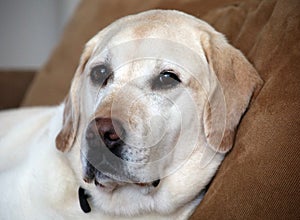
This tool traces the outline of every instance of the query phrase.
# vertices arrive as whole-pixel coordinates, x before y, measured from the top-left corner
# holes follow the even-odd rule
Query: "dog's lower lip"
[[[142,187],[146,186],[151,185],[154,187],[157,187],[159,185],[160,181],[160,179],[158,179],[150,183],[136,183],[134,184]]]
[[[142,187],[149,185],[147,184],[149,183],[136,183],[134,184]]]
[[[96,186],[99,186],[104,188],[105,186],[104,185],[100,183],[95,179],[94,182]]]
[[[151,183],[141,183],[143,182],[139,183],[134,183],[134,184],[139,186],[142,187],[153,185],[151,186],[156,187],[159,185],[160,181],[160,179],[159,179],[157,180],[156,180]],[[100,183],[95,179],[94,182],[95,185],[101,187],[101,188],[105,188],[105,187],[104,185]]]

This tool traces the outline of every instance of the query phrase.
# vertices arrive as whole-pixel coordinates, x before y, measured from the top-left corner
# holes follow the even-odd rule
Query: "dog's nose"
[[[124,130],[121,125],[121,124],[118,120],[114,120],[110,118],[99,118],[95,119],[99,135],[105,144],[106,146],[112,153],[121,158],[122,149],[123,143],[124,143],[120,137],[123,136]]]
[[[112,122],[114,121],[110,118],[97,118],[96,121],[97,126],[100,136],[101,134],[102,139],[108,141],[113,142],[119,140],[119,136],[117,133],[118,130],[120,130],[116,127],[118,126],[116,121]]]

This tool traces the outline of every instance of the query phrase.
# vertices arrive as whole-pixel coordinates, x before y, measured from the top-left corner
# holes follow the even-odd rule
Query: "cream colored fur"
[[[232,147],[236,128],[248,105],[255,88],[261,82],[255,70],[240,52],[228,44],[223,36],[206,23],[183,12],[155,10],[120,19],[100,32],[88,42],[73,80],[69,96],[61,106],[37,108],[22,108],[18,110],[3,111],[0,115],[0,186],[2,191],[0,198],[0,219],[187,219],[201,200],[201,192],[214,176],[227,151]],[[159,151],[141,151],[142,156],[134,150],[133,157],[154,158],[161,156],[161,152],[171,150],[170,157],[159,165],[161,180],[157,188],[145,187],[130,183],[118,185],[113,191],[101,190],[92,183],[88,183],[83,180],[82,171],[84,167],[79,153],[88,151],[84,138],[86,126],[95,117],[110,117],[112,115],[128,121],[135,135],[131,135],[130,143],[140,143],[140,133],[152,134],[145,142],[147,144],[155,142],[161,131],[165,132],[165,140]],[[105,87],[98,88],[90,82],[89,74],[92,67],[100,63],[109,54],[114,71],[114,76]],[[176,70],[181,81],[179,86],[166,90],[151,90],[146,85],[161,72],[164,68]],[[124,168],[141,182],[146,181],[157,169],[146,163],[142,167]],[[92,196],[89,200],[92,211],[86,214],[80,209],[77,192],[80,185]],[[174,141],[181,134],[180,144],[173,146]],[[105,183],[105,187],[115,187],[114,183]],[[182,133],[178,133],[179,126],[183,126]],[[160,118],[152,123],[153,116]],[[163,116],[169,120],[162,123]],[[148,91],[145,96],[144,89]]]

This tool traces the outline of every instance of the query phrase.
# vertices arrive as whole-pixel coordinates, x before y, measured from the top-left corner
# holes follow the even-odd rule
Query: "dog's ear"
[[[240,51],[228,44],[225,38],[222,34],[218,33],[214,31],[205,32],[201,37],[201,42],[209,67],[210,73],[215,79],[216,84],[213,86],[212,91],[208,92],[208,97],[204,112],[204,129],[208,144],[216,151],[224,153],[229,151],[233,145],[237,126],[248,106],[252,96],[258,91],[262,84],[262,81],[257,72]]]
[[[64,110],[63,114],[62,127],[60,131],[56,137],[56,148],[61,151],[65,152],[69,151],[72,147],[74,143],[77,131],[79,125],[80,113],[80,93],[83,73],[85,66],[89,59],[92,53],[95,44],[95,40],[93,39],[88,42],[81,56],[80,61],[74,76],[69,93],[66,97],[64,103]]]

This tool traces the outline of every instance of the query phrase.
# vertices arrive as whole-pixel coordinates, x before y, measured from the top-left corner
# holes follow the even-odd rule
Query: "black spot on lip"
[[[159,185],[160,181],[160,179],[156,180],[152,182],[152,186],[157,187]]]

